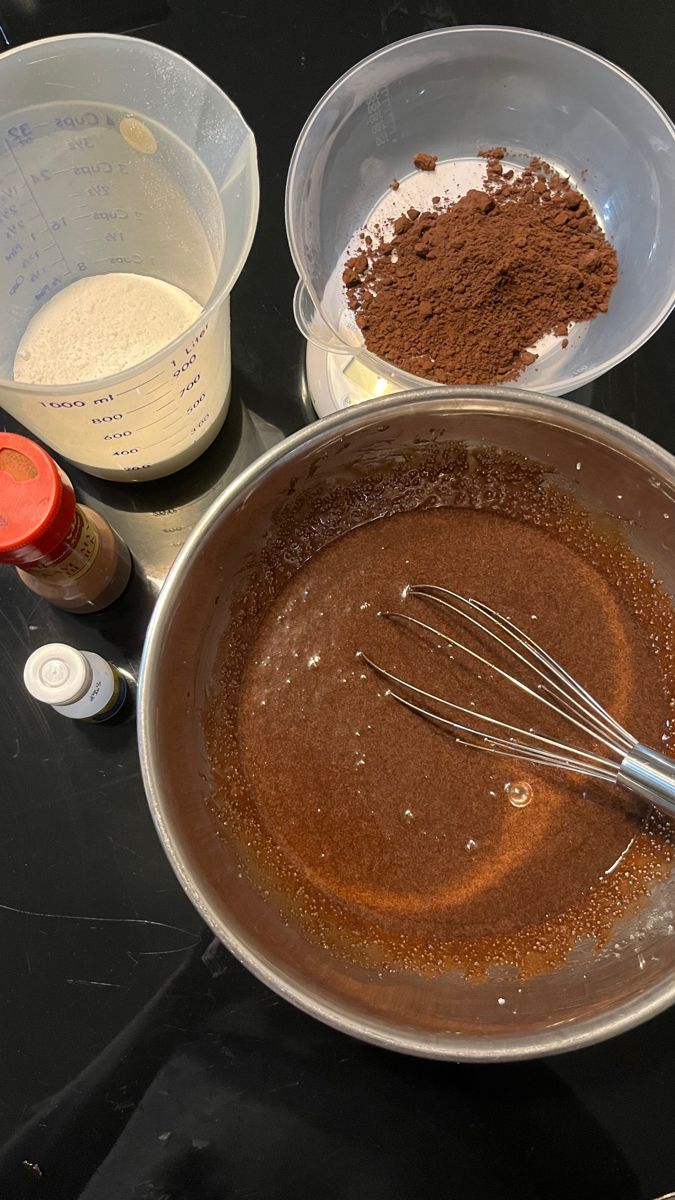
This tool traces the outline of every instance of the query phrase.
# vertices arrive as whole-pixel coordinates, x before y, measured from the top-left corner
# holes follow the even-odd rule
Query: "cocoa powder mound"
[[[617,275],[617,258],[584,196],[540,158],[533,158],[520,177],[503,169],[504,147],[478,152],[487,159],[484,190],[472,189],[452,205],[420,213],[412,207],[393,221],[391,234],[376,240],[364,234],[358,252],[347,261],[342,275],[349,302],[368,349],[381,358],[413,374],[447,384],[497,384],[516,379],[537,357],[530,349],[546,333],[565,339],[571,322],[584,322],[607,310]]]

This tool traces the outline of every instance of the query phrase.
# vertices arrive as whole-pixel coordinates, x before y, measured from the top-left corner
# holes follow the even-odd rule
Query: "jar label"
[[[76,580],[85,574],[92,566],[100,549],[100,536],[98,530],[78,505],[76,505],[72,523],[68,533],[59,547],[42,563],[27,568],[31,575],[39,577],[41,581],[60,583]]]

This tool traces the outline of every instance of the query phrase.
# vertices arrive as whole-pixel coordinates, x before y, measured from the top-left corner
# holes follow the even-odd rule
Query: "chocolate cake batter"
[[[435,693],[537,732],[578,742],[582,735],[490,673],[435,647],[435,640],[378,614],[383,610],[405,611],[475,646],[470,633],[425,600],[401,597],[406,583],[437,583],[486,601],[533,635],[638,738],[661,748],[666,719],[672,714],[671,662],[654,655],[654,637],[673,632],[672,607],[627,548],[539,480],[539,508],[516,514],[519,502],[501,504],[510,514],[459,507],[430,507],[380,517],[331,540],[287,579],[257,623],[249,621],[246,655],[233,637],[207,726],[212,761],[223,786],[214,800],[225,832],[247,846],[243,856],[259,886],[276,891],[307,932],[353,960],[428,973],[459,965],[468,973],[480,973],[491,961],[514,962],[524,971],[540,970],[562,960],[577,937],[590,934],[601,940],[625,909],[666,869],[672,853],[668,830],[629,795],[607,784],[474,751],[391,700],[384,684],[356,657],[360,648],[397,674]],[[525,808],[510,802],[526,796]]]

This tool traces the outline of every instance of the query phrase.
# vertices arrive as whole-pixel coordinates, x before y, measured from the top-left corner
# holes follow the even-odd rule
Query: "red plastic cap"
[[[0,432],[0,561],[19,566],[28,566],[50,557],[62,544],[71,527],[75,509],[75,498],[72,486],[51,457],[40,447],[29,439],[16,434]]]

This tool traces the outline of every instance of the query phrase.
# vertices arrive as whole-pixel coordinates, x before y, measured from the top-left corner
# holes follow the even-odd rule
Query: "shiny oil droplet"
[[[529,805],[533,796],[533,791],[531,785],[526,782],[510,782],[505,785],[504,789],[510,803],[517,808],[523,808]]]

